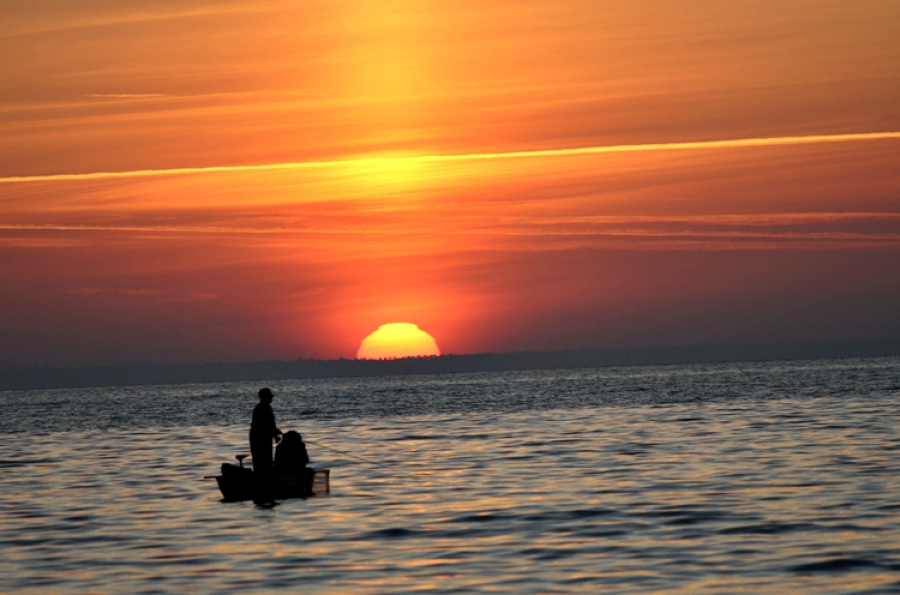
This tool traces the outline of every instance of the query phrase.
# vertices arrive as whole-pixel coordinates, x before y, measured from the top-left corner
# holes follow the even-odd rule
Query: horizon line
[[[280,170],[326,168],[371,163],[411,162],[432,163],[460,161],[477,161],[545,157],[560,157],[616,153],[739,148],[900,139],[900,131],[747,138],[707,141],[695,141],[664,143],[648,143],[624,145],[606,145],[553,149],[544,149],[461,154],[369,156],[332,160],[322,160],[246,165],[205,166],[138,170],[0,177],[0,184],[96,180],[126,178],[173,176],[211,173],[223,173]]]
[[[886,346],[900,348],[900,340],[892,339],[870,339],[866,340],[839,340],[763,343],[696,343],[632,346],[604,347],[573,347],[557,349],[533,349],[509,351],[484,351],[457,353],[451,352],[434,355],[425,355],[384,358],[363,358],[339,356],[324,359],[300,356],[294,359],[272,359],[229,361],[217,361],[170,363],[120,363],[61,365],[31,364],[22,363],[10,365],[0,364],[0,373],[15,371],[36,370],[77,371],[119,368],[170,368],[220,366],[237,366],[271,364],[324,363],[353,363],[357,362],[382,363],[412,360],[490,356],[561,354],[571,354],[577,352],[612,352],[702,350],[710,349],[723,350],[764,350],[851,347],[882,347]],[[900,356],[900,352],[894,355],[882,356],[836,356],[841,357],[891,357]]]

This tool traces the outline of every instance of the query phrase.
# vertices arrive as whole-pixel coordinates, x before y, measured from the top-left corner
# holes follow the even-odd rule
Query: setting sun
[[[357,359],[387,359],[423,356],[436,356],[441,354],[434,338],[426,332],[419,329],[417,325],[409,323],[389,323],[381,326],[363,340],[357,354]]]

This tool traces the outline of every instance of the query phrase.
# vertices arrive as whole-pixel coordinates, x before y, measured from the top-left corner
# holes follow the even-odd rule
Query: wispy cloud
[[[0,231],[24,232],[39,237],[47,234],[78,238],[90,242],[95,233],[135,236],[167,243],[195,238],[256,237],[263,243],[252,244],[258,248],[272,245],[266,238],[285,237],[284,248],[291,252],[317,253],[334,249],[336,245],[320,238],[332,236],[339,244],[351,236],[359,239],[351,242],[381,241],[373,238],[387,236],[393,238],[390,251],[395,255],[420,255],[429,249],[442,253],[487,251],[534,252],[588,248],[621,248],[631,250],[675,250],[820,249],[887,246],[900,247],[900,234],[895,229],[900,213],[853,213],[763,213],[743,215],[683,216],[626,216],[519,218],[504,221],[475,223],[462,227],[439,223],[410,225],[403,223],[342,224],[338,222],[312,227],[302,222],[271,228],[211,225],[80,225],[24,224],[0,225]],[[437,244],[425,246],[415,239],[424,236],[435,240]],[[468,238],[464,245],[455,239],[461,236]],[[413,239],[410,245],[399,238]],[[448,238],[447,242],[439,242],[438,237]]]
[[[165,94],[157,93],[135,93],[131,94],[127,93],[122,93],[120,94],[88,94],[87,97],[95,98],[114,99],[137,99],[156,98],[165,97]]]
[[[115,26],[146,22],[161,21],[217,15],[221,14],[259,12],[270,10],[271,7],[254,5],[224,7],[204,8],[189,10],[161,12],[138,12],[125,14],[78,18],[54,23],[46,23],[35,26],[24,26],[16,29],[14,25],[5,30],[0,29],[0,39],[58,32],[79,29]]]
[[[79,181],[237,172],[250,172],[340,167],[351,165],[364,165],[373,167],[403,163],[432,163],[462,161],[480,161],[514,159],[529,159],[547,157],[568,157],[605,154],[638,152],[733,149],[759,147],[887,140],[900,140],[900,131],[882,132],[730,139],[724,140],[594,146],[553,149],[461,154],[363,157],[347,159],[276,163],[270,164],[148,169],[114,172],[101,172],[66,174],[51,174],[28,176],[11,176],[0,178],[0,183],[17,183]]]
[[[474,227],[480,233],[506,235],[591,235],[595,234],[616,235],[671,235],[672,231],[633,226],[674,225],[692,229],[689,233],[706,234],[730,234],[729,228],[743,228],[752,229],[850,222],[900,222],[900,213],[890,212],[789,212],[719,215],[622,215],[523,217],[505,217],[489,227]],[[323,226],[317,221],[315,226],[283,222],[277,227],[230,226],[185,224],[181,225],[160,225],[149,223],[141,225],[41,224],[28,223],[12,224],[0,224],[0,231],[51,232],[143,232],[186,234],[240,234],[263,235],[304,234],[395,234],[405,232],[402,221],[394,225],[375,220],[369,225],[353,224]],[[413,233],[444,234],[470,234],[474,229],[449,227],[444,223],[433,227],[417,222]],[[726,228],[720,232],[709,227]],[[580,226],[572,230],[564,226]],[[900,237],[896,234],[888,234],[893,238]]]
[[[107,289],[95,287],[80,287],[71,290],[67,290],[66,293],[85,295],[93,295],[101,293],[116,293],[124,295],[136,296],[145,295],[153,295],[160,294],[161,290],[151,289],[136,289],[132,288],[118,289]]]

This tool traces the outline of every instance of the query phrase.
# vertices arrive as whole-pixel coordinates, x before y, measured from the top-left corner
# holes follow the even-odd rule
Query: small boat
[[[330,469],[318,469],[306,468],[305,472],[295,473],[280,473],[276,471],[273,476],[271,497],[275,499],[306,498],[330,493]],[[243,460],[249,455],[237,455],[238,465],[226,463],[221,466],[222,475],[214,476],[225,501],[238,501],[258,499],[259,494],[253,476],[252,469],[243,466]]]

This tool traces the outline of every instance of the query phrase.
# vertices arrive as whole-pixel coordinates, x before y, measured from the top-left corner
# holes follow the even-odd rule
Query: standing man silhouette
[[[249,436],[255,483],[263,496],[269,497],[271,489],[273,458],[272,448],[273,440],[277,443],[282,433],[276,426],[274,414],[271,405],[273,394],[269,388],[262,388],[258,394],[260,402],[254,408]]]

